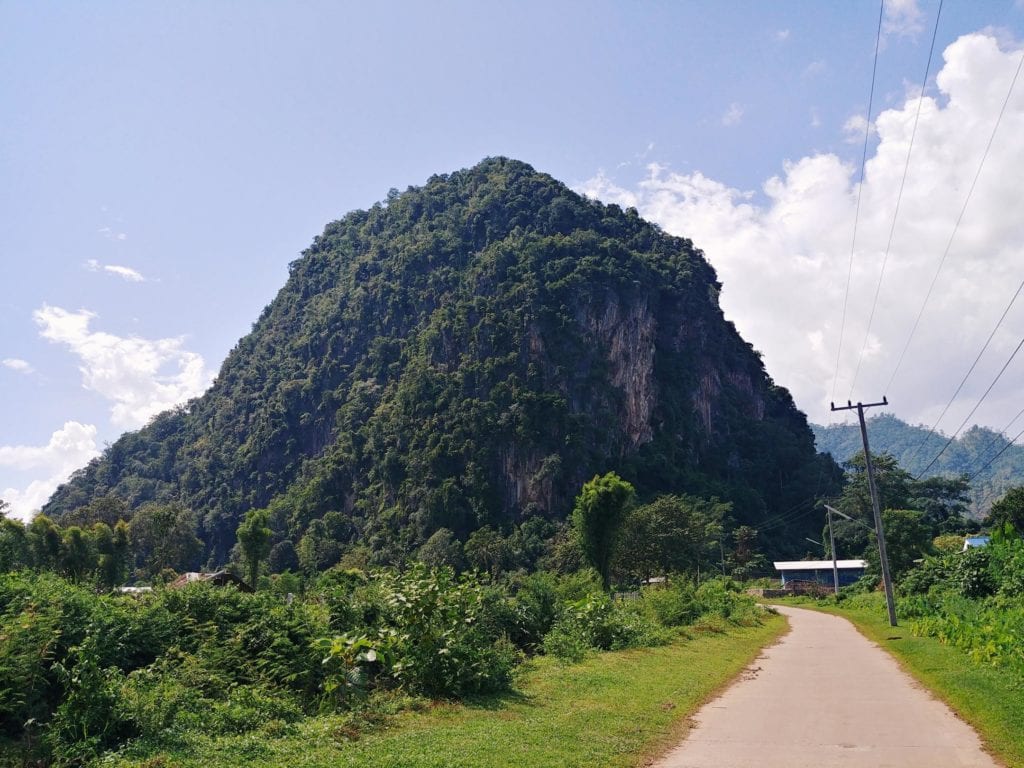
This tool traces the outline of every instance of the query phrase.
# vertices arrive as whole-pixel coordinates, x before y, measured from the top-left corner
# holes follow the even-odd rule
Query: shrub
[[[691,623],[701,614],[701,607],[697,601],[693,587],[686,582],[672,582],[665,588],[647,588],[643,590],[643,601],[660,624],[666,627],[674,627],[683,626]]]
[[[543,649],[567,661],[577,661],[582,657],[580,649],[613,650],[659,644],[665,641],[667,635],[648,618],[643,615],[643,606],[639,603],[634,607],[614,602],[604,594],[588,596],[582,600],[566,605],[562,614],[543,641]]]
[[[375,590],[356,591],[353,602],[362,603],[359,612],[366,621],[366,631],[341,635],[318,645],[326,654],[325,662],[334,676],[326,681],[325,690],[336,691],[357,688],[373,681],[403,685],[412,692],[449,696],[503,689],[509,684],[518,653],[505,639],[495,639],[494,628],[507,624],[505,600],[470,576],[458,580],[450,568],[431,570],[419,563],[405,573],[385,572],[375,573]]]
[[[958,590],[963,597],[974,598],[980,598],[993,594],[996,588],[996,583],[989,569],[990,561],[990,553],[987,548],[972,548],[960,554],[957,559],[954,576]]]

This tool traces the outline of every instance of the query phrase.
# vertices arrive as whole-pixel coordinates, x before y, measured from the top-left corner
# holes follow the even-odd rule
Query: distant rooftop
[[[833,566],[833,560],[804,560],[800,561],[782,561],[773,563],[775,568],[780,571],[799,570],[808,570],[831,569]],[[836,567],[839,569],[847,569],[866,568],[867,562],[862,559],[852,559],[842,560],[836,560]]]
[[[987,546],[990,542],[990,537],[986,535],[981,536],[969,536],[965,537],[962,551],[966,551],[971,548],[975,548]]]

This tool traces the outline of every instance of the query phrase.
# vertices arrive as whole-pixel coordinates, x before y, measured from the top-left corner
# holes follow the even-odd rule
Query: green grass
[[[976,729],[990,751],[1009,766],[1024,768],[1024,680],[1007,671],[975,664],[959,649],[944,645],[934,638],[913,636],[911,620],[903,621],[895,628],[889,626],[882,595],[876,595],[874,603],[865,604],[860,597],[855,605],[816,603],[812,600],[780,600],[775,602],[820,610],[846,617],[867,637],[878,644],[896,658],[903,668],[948,705]]]
[[[105,763],[156,767],[285,766],[292,768],[371,766],[378,768],[479,768],[515,765],[521,768],[633,766],[682,737],[688,716],[755,658],[759,650],[783,633],[786,624],[780,616],[770,616],[759,626],[697,633],[695,637],[663,647],[597,654],[576,665],[564,666],[547,657],[528,663],[511,694],[458,704],[432,705],[420,712],[404,712],[387,719],[387,726],[362,736],[351,729],[351,718],[323,717],[307,719],[290,733],[274,738],[265,733],[211,739],[198,737],[182,748],[134,762],[127,759]]]

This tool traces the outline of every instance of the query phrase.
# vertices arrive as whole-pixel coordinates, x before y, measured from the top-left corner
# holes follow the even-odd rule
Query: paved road
[[[941,768],[965,766],[991,768],[999,765],[983,751],[977,734],[901,670],[889,655],[861,635],[845,619],[812,611],[781,607],[792,629],[778,644],[767,649],[735,685],[696,714],[696,725],[681,744],[656,764],[656,768],[819,768],[859,766],[865,768]]]

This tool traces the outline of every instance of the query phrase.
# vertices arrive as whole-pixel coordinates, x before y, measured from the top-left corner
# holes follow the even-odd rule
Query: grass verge
[[[875,601],[866,603],[860,597],[856,605],[820,603],[810,600],[779,600],[774,602],[819,610],[847,618],[867,637],[889,652],[905,670],[947,704],[977,731],[992,754],[1013,768],[1024,768],[1024,681],[1012,674],[992,667],[975,664],[959,649],[944,645],[934,638],[913,636],[911,620],[902,622],[900,627],[889,627],[882,595],[877,595]]]
[[[760,626],[731,628],[726,632],[707,631],[664,647],[597,654],[573,666],[563,666],[549,658],[537,658],[520,674],[513,693],[456,704],[435,705],[422,712],[404,712],[389,719],[388,727],[364,736],[356,735],[341,717],[313,717],[277,738],[258,732],[236,737],[205,738],[198,736],[187,745],[134,762],[124,757],[104,764],[192,768],[246,765],[297,768],[372,766],[380,768],[484,768],[514,765],[523,768],[572,768],[638,765],[683,734],[687,716],[755,659],[760,649],[784,633],[785,619],[770,614]]]

